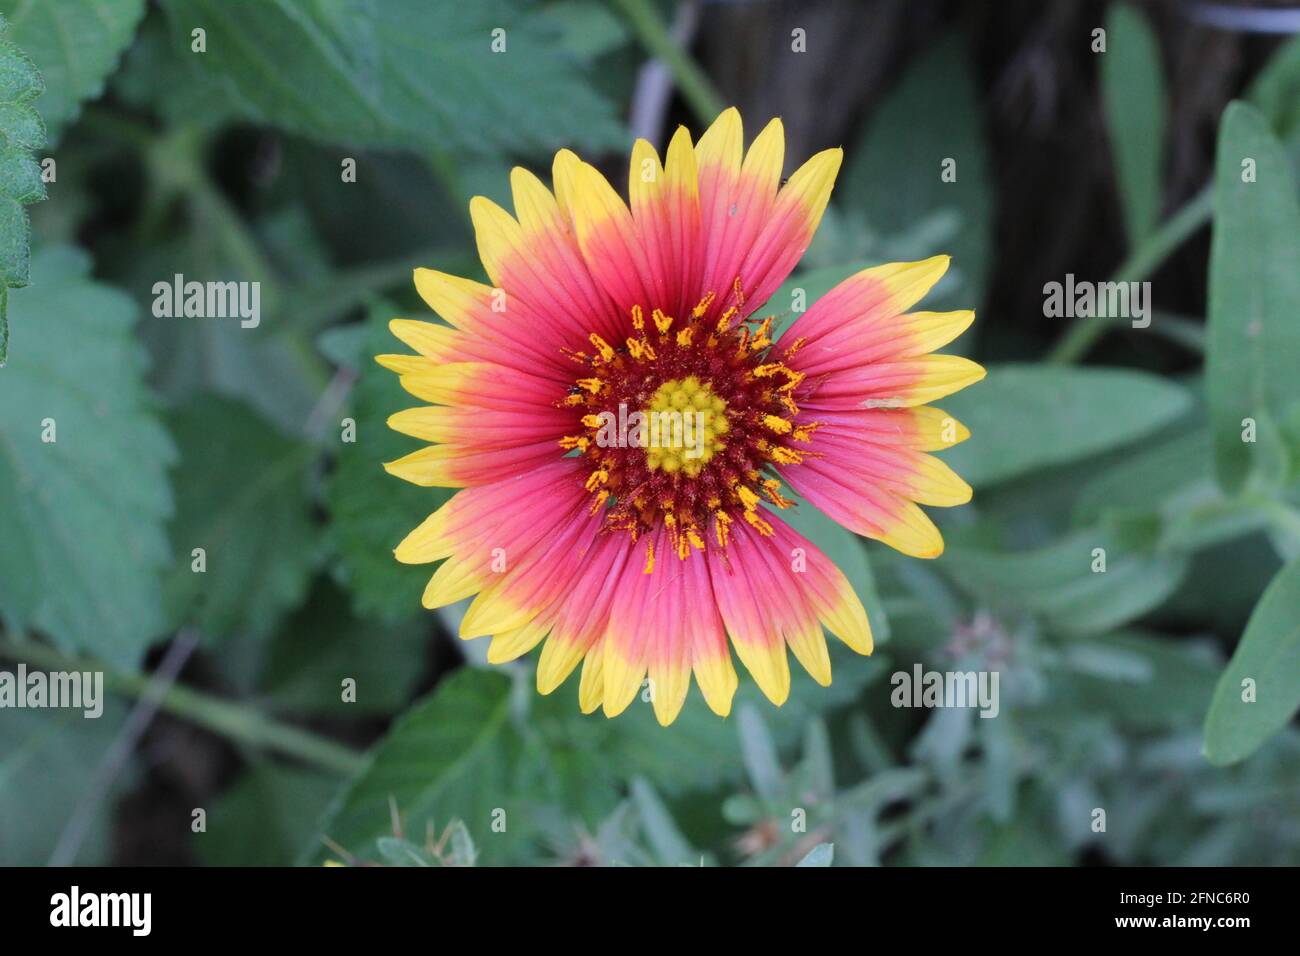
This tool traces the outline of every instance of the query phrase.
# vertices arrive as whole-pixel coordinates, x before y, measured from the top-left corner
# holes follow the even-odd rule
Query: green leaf
[[[953,544],[939,561],[941,567],[966,589],[995,608],[1028,611],[1042,615],[1059,630],[1070,633],[1099,633],[1123,625],[1160,605],[1177,586],[1186,568],[1184,556],[1155,553],[1129,545],[1118,532],[1097,528],[1076,532],[1045,548],[1009,553]],[[1102,567],[1094,550],[1105,549],[1105,570],[1092,570]]]
[[[1245,98],[1263,113],[1279,137],[1291,142],[1300,130],[1300,37],[1293,37],[1280,47],[1256,76],[1246,92]]]
[[[1254,107],[1236,101],[1226,108],[1220,128],[1214,186],[1215,215],[1209,267],[1208,342],[1206,361],[1207,391],[1218,481],[1229,492],[1241,491],[1252,471],[1265,475],[1286,461],[1286,440],[1282,430],[1295,428],[1294,416],[1300,404],[1300,375],[1296,375],[1296,356],[1300,354],[1300,326],[1295,319],[1300,300],[1300,206],[1297,202],[1295,181],[1282,148]],[[1255,442],[1242,441],[1246,418],[1256,422]]]
[[[1158,43],[1145,17],[1127,4],[1115,3],[1108,8],[1105,24],[1108,45],[1101,64],[1101,76],[1106,118],[1130,247],[1140,242],[1157,224],[1161,206],[1161,166],[1166,121],[1164,87]]]
[[[446,679],[435,692],[411,708],[368,754],[364,768],[343,789],[324,813],[319,830],[351,853],[363,859],[374,855],[378,839],[393,835],[391,805],[400,813],[405,831],[420,837],[431,823],[440,829],[454,819],[461,819],[488,856],[519,840],[529,825],[519,789],[515,786],[520,742],[510,719],[510,678],[500,673],[465,667]],[[506,832],[491,832],[491,811],[497,807],[505,811]]]
[[[1180,504],[1213,486],[1209,465],[1210,440],[1207,428],[1198,429],[1138,450],[1110,467],[1078,489],[1073,513],[1076,524],[1093,524],[1109,513],[1130,513],[1177,509]]]
[[[166,0],[172,58],[180,60],[194,85],[222,88],[234,113],[245,119],[275,125],[322,141],[427,151],[543,153],[573,143],[594,149],[623,145],[624,135],[610,104],[593,91],[556,24],[519,0],[495,0],[439,5],[435,12],[422,0],[311,0],[265,0],[256,4],[234,4],[218,0]],[[205,29],[206,52],[192,52],[192,30]],[[494,52],[493,42],[506,44],[503,52]]]
[[[1134,442],[1179,418],[1190,406],[1190,397],[1182,387],[1148,374],[1128,370],[1093,368],[1056,368],[1009,364],[990,367],[987,378],[975,389],[966,390],[943,400],[941,406],[970,429],[972,438],[944,453],[945,461],[974,487],[989,485],[1051,465],[1064,464]]]
[[[1225,498],[1211,474],[1211,444],[1208,428],[1198,428],[1129,455],[1126,460],[1116,461],[1078,491],[1074,506],[1074,522],[1081,525],[1158,514],[1163,524],[1158,545],[1164,550],[1189,552],[1205,549],[1267,527],[1270,519],[1263,502],[1242,498]]]
[[[290,866],[314,836],[314,822],[328,802],[336,785],[331,778],[312,771],[262,764],[249,769],[227,790],[220,795],[210,812],[206,831],[192,835],[193,846],[204,864],[210,866]]]
[[[371,309],[361,370],[354,392],[355,443],[340,443],[337,464],[326,492],[326,505],[331,518],[330,532],[337,547],[339,576],[352,594],[357,614],[389,623],[419,615],[421,594],[436,565],[416,566],[400,564],[393,556],[393,549],[417,525],[452,496],[453,489],[423,488],[392,478],[383,471],[382,464],[412,452],[412,440],[389,429],[386,418],[419,402],[402,389],[396,375],[374,362],[375,355],[404,349],[388,330],[388,321],[397,314],[396,308],[380,302]]]
[[[257,686],[273,710],[340,717],[395,714],[408,703],[424,669],[424,652],[428,635],[427,624],[419,619],[381,628],[353,617],[346,596],[337,588],[324,583],[313,590],[304,608],[289,618],[269,646],[266,663]],[[342,700],[342,680],[355,680],[356,700]]]
[[[39,167],[30,153],[45,144],[45,124],[31,102],[45,90],[42,78],[29,57],[3,34],[7,32],[8,22],[0,15],[0,368],[6,363],[9,334],[8,317],[8,290],[25,286],[29,281],[30,225],[24,205],[44,199],[46,194]]]
[[[564,48],[584,62],[612,53],[627,43],[630,38],[627,23],[601,0],[555,0],[541,7],[541,16],[556,26]]]
[[[45,94],[40,103],[40,111],[53,139],[78,114],[82,101],[95,98],[102,92],[106,77],[113,72],[121,54],[131,41],[145,8],[144,0],[62,0],[55,2],[34,2],[30,0],[0,0],[0,12],[8,16],[11,27],[9,38],[30,55],[44,78]]]
[[[1266,535],[1258,533],[1212,545],[1193,554],[1186,578],[1168,603],[1165,612],[1180,629],[1206,630],[1210,633],[1229,634],[1241,633],[1264,589],[1285,563],[1279,560]]]
[[[918,258],[941,252],[953,255],[953,269],[937,286],[929,307],[977,308],[982,302],[990,260],[992,229],[992,196],[987,176],[988,152],[982,128],[982,110],[973,68],[959,36],[949,34],[909,67],[898,85],[873,114],[856,147],[849,151],[850,162],[844,173],[837,198],[851,209],[864,214],[873,230],[886,234],[902,233],[938,210],[950,210],[956,214],[952,233],[917,254]],[[959,302],[944,302],[945,292],[960,280],[963,286]],[[945,181],[945,161],[954,160],[955,181]]]
[[[786,788],[785,775],[781,766],[775,743],[765,723],[754,706],[747,704],[738,710],[738,728],[741,751],[745,767],[750,783],[759,797],[768,802],[775,802]]]
[[[306,483],[314,448],[284,435],[242,403],[210,395],[198,397],[172,415],[171,422],[182,456],[175,478],[178,511],[170,533],[176,561],[166,580],[167,607],[175,623],[195,623],[209,639],[218,639],[237,633],[264,635],[303,599],[322,550]],[[202,548],[205,571],[195,571],[195,549]]]
[[[1300,704],[1300,558],[1287,564],[1272,581],[1250,617],[1244,634],[1218,683],[1206,718],[1204,751],[1207,759],[1217,765],[1231,764],[1250,756],[1270,737],[1291,720]],[[1252,700],[1242,700],[1247,695],[1242,683],[1248,679],[1253,682]]]
[[[1067,662],[1074,673],[1052,672],[1050,686],[1044,698],[1045,706],[1064,712],[1105,713],[1125,726],[1142,729],[1185,728],[1198,722],[1212,696],[1219,665],[1213,654],[1201,653],[1205,648],[1189,648],[1186,642],[1133,630],[1091,637],[1086,657],[1073,652],[1082,645],[1068,646]],[[1093,666],[1103,660],[1102,655],[1108,656],[1113,667]]]
[[[106,699],[101,717],[86,720],[81,711],[15,710],[4,712],[4,733],[0,735],[0,859],[8,866],[46,866],[63,830],[94,781],[97,766],[122,726],[125,715],[117,700]],[[100,803],[74,864],[82,866],[106,865],[110,848],[110,814],[114,793],[110,791],[110,799]]]
[[[821,843],[816,846],[797,863],[795,867],[831,867],[834,857],[834,844],[828,843]]]
[[[12,293],[14,314],[28,324],[18,328],[19,358],[0,375],[0,515],[4,516],[3,545],[0,549],[0,610],[44,631],[65,649],[85,650],[121,667],[135,667],[143,650],[164,628],[158,574],[170,557],[163,525],[172,505],[165,469],[174,459],[174,447],[155,414],[144,381],[145,354],[131,336],[137,308],[126,295],[89,279],[90,261],[82,252],[65,246],[40,251],[32,263],[33,288]]]
[[[647,841],[662,865],[695,865],[700,856],[681,833],[666,806],[648,782],[640,778],[634,778],[630,785],[631,798],[637,810]]]

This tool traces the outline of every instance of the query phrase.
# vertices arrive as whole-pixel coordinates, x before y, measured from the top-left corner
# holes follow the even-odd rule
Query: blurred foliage
[[[0,48],[0,296],[15,320],[8,367],[0,369],[0,657],[22,658],[29,637],[138,676],[179,627],[203,636],[196,666],[163,708],[230,737],[235,760],[208,759],[173,822],[196,859],[209,864],[489,865],[1276,864],[1300,862],[1300,630],[1300,396],[1295,373],[1300,224],[1292,165],[1300,155],[1300,40],[1284,45],[1225,113],[1218,132],[1205,315],[1205,374],[1157,375],[1136,348],[1123,365],[1072,367],[997,348],[1000,317],[981,313],[978,340],[959,344],[990,366],[987,381],[940,404],[974,433],[944,458],[978,490],[974,503],[940,516],[949,551],[935,563],[910,560],[854,537],[803,504],[793,522],[843,568],[867,606],[878,646],[871,660],[834,650],[831,688],[795,674],[788,704],[775,711],[745,676],[730,719],[716,719],[694,690],[676,724],[662,729],[642,701],[614,721],[578,713],[575,680],[546,699],[533,691],[533,660],[487,669],[479,647],[452,642],[457,608],[431,615],[418,606],[427,570],[397,565],[391,548],[448,495],[388,479],[378,464],[410,449],[384,422],[411,401],[372,357],[395,348],[387,320],[428,314],[410,286],[413,265],[481,276],[464,204],[477,191],[503,200],[513,163],[543,170],[562,145],[621,171],[630,138],[623,125],[642,53],[636,26],[600,0],[440,2],[136,0],[0,3],[13,18]],[[982,306],[998,261],[987,93],[960,33],[929,40],[860,119],[837,194],[799,270],[770,300],[780,326],[843,278],[873,263],[952,252],[955,264],[928,309]],[[1164,201],[1169,99],[1158,34],[1140,8],[1112,3],[1097,81],[1130,256],[1146,279],[1185,234]],[[126,715],[117,700],[97,722],[34,710],[0,717],[0,863],[44,863]],[[153,315],[153,284],[175,276],[261,282],[261,324]],[[889,674],[914,669],[998,671],[1001,712],[891,707]],[[59,173],[33,214],[30,279],[25,204],[45,195],[37,160],[47,126]],[[78,859],[107,860],[113,814],[101,806]],[[316,761],[297,727],[366,750]],[[117,795],[157,772],[146,761],[117,778]],[[207,829],[189,832],[194,805],[209,809]],[[1176,327],[1155,316],[1152,341]]]

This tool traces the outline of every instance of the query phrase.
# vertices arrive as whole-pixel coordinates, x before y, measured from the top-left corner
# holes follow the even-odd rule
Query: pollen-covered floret
[[[648,436],[646,463],[651,472],[660,469],[669,474],[680,472],[691,478],[697,477],[707,463],[726,446],[722,438],[730,428],[727,418],[727,402],[713,392],[711,386],[692,375],[680,380],[674,379],[664,383],[656,390],[644,412]]]

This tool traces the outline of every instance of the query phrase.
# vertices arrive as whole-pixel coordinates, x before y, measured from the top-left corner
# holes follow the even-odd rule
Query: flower
[[[913,556],[935,557],[943,550],[939,532],[918,506],[964,504],[971,488],[930,453],[968,437],[966,429],[928,403],[983,377],[984,370],[964,357],[930,354],[969,327],[973,312],[907,312],[946,271],[948,257],[870,268],[847,279],[800,315],[778,339],[773,319],[755,313],[786,279],[807,248],[827,204],[843,154],[839,148],[815,154],[782,185],[783,125],[774,119],[744,152],[741,116],[728,108],[694,145],[686,128],[675,131],[663,164],[649,142],[632,147],[628,205],[596,169],[564,149],[553,160],[554,194],[522,167],[511,172],[515,216],[482,196],[469,203],[480,255],[492,286],[426,269],[415,271],[417,291],[449,325],[395,319],[391,331],[418,354],[377,357],[423,405],[393,414],[390,427],[433,444],[384,466],[390,473],[419,485],[461,488],[395,548],[402,563],[441,562],[423,594],[430,609],[476,595],[460,625],[463,639],[491,635],[489,661],[510,662],[544,641],[536,673],[538,691],[550,694],[582,663],[579,698],[583,712],[622,713],[649,675],[654,712],[665,726],[680,712],[693,674],[709,707],[725,717],[738,683],[727,640],[768,698],[783,704],[791,682],[786,649],[824,686],[832,679],[823,626],[862,655],[873,649],[867,614],[843,572],[777,514],[792,505],[780,481],[842,525]]]

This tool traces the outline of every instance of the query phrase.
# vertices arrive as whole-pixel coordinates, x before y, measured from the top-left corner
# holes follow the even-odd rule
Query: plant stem
[[[708,77],[695,61],[674,42],[667,28],[660,18],[651,0],[614,0],[614,5],[620,9],[644,48],[667,66],[684,98],[701,123],[710,124],[724,108],[724,102]]]
[[[275,721],[251,707],[213,696],[179,685],[173,685],[161,696],[160,709],[240,743],[277,752],[323,768],[347,775],[357,772],[363,763],[363,757],[351,748],[305,730]],[[28,663],[52,671],[103,671],[105,686],[118,693],[134,698],[142,697],[151,685],[150,676],[117,672],[92,659],[67,656],[49,646],[29,641],[18,642],[6,636],[0,639],[0,656]]]
[[[1118,268],[1110,281],[1141,281],[1155,271],[1169,255],[1211,218],[1213,206],[1213,188],[1207,185],[1203,190],[1186,203],[1157,230],[1141,242]],[[1107,331],[1117,325],[1113,317],[1095,317],[1077,321],[1048,354],[1047,361],[1057,364],[1070,364],[1079,361]]]

